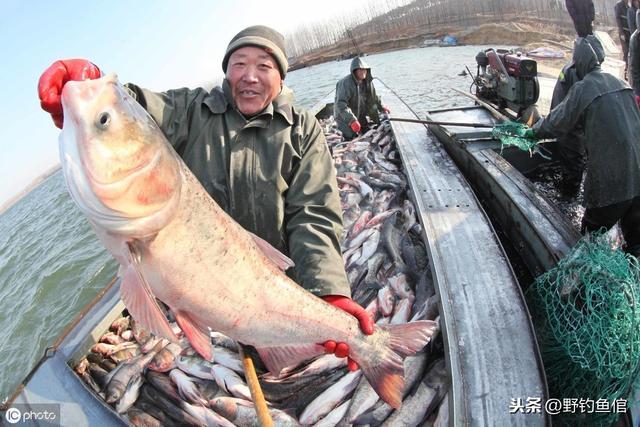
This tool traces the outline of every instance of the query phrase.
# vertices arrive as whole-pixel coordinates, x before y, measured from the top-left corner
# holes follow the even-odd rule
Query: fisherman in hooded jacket
[[[584,129],[579,125],[565,134],[557,137],[558,151],[558,155],[562,165],[563,171],[563,177],[561,187],[561,191],[566,195],[573,198],[579,190],[585,167],[585,154],[583,141],[584,135]],[[552,110],[564,100],[572,86],[579,81],[574,61],[570,60],[562,69],[555,84],[550,105],[550,110]],[[599,63],[604,62],[604,50],[598,58]]]
[[[584,141],[587,158],[584,192],[585,212],[582,222],[582,232],[595,231],[603,227],[609,229],[619,221],[626,244],[626,251],[636,256],[640,254],[640,113],[630,87],[623,81],[601,70],[599,58],[604,58],[603,46],[594,35],[576,40],[573,59],[578,81],[571,88],[564,100],[551,111],[549,115],[535,124],[524,136],[542,138],[563,136],[580,126],[584,129]]]
[[[372,80],[371,69],[362,58],[357,57],[352,60],[350,67],[350,74],[338,81],[336,87],[334,110],[334,116],[339,129],[346,140],[351,140],[359,134],[368,131],[367,115],[376,125],[380,123],[379,112],[389,113],[388,109],[381,104],[381,100],[377,95]]]
[[[362,307],[352,300],[341,253],[342,215],[334,165],[322,129],[313,115],[294,106],[293,92],[283,84],[288,67],[283,35],[268,27],[253,26],[240,31],[229,43],[221,65],[226,77],[222,84],[209,92],[201,88],[193,89],[182,88],[159,93],[147,90],[130,83],[125,85],[136,99],[151,115],[175,149],[206,190],[221,207],[244,228],[262,238],[294,261],[295,267],[286,271],[298,284],[326,301],[356,317],[364,333],[373,334],[373,321]],[[39,91],[42,108],[49,112],[58,128],[62,126],[61,92],[65,81],[100,77],[101,71],[87,60],[60,60],[51,65],[40,78]],[[243,105],[270,91],[268,85],[275,93],[263,110],[248,113]],[[347,343],[324,342],[326,351],[345,358],[349,351]],[[357,364],[349,359],[349,369],[356,370]]]

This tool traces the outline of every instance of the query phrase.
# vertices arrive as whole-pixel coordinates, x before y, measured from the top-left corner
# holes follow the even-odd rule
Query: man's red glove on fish
[[[384,106],[382,106],[382,112],[388,114],[390,113],[390,111],[388,107]]]
[[[350,125],[350,127],[355,133],[359,133],[361,129],[361,125],[358,120],[353,120]]]
[[[328,295],[322,297],[323,300],[344,311],[356,317],[359,322],[361,330],[368,335],[374,334],[374,322],[364,308],[348,297],[336,295]],[[349,357],[349,345],[343,342],[336,343],[335,341],[330,340],[323,343],[326,353],[333,353],[338,357],[348,357],[348,370],[353,371],[358,369],[357,363]]]
[[[39,80],[38,87],[38,93],[42,109],[51,114],[54,123],[58,128],[62,128],[63,122],[63,111],[61,103],[61,96],[63,87],[68,81],[73,80],[79,81],[89,79],[96,79],[101,77],[101,72],[97,66],[87,60],[81,59],[70,59],[68,60],[59,60],[55,62],[44,71]]]

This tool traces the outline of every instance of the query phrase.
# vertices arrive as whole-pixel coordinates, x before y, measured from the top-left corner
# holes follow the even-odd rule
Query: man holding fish
[[[209,328],[256,347],[268,369],[276,374],[289,364],[311,358],[323,349],[349,359],[350,370],[361,366],[364,374],[381,396],[396,408],[400,405],[404,371],[401,360],[424,347],[435,329],[435,323],[426,321],[376,327],[363,308],[351,300],[339,246],[342,224],[335,172],[322,131],[312,115],[293,106],[293,94],[282,83],[288,67],[282,35],[267,27],[254,25],[240,32],[230,42],[221,66],[227,75],[222,85],[210,91],[182,89],[155,93],[130,84],[125,91],[114,75],[102,77],[96,65],[84,60],[56,61],[40,78],[39,91],[42,107],[51,114],[56,125],[63,128],[60,140],[62,167],[70,194],[103,242],[121,264],[121,295],[130,313],[157,335],[177,339],[155,299],[161,300],[171,308],[180,327],[196,351],[208,360],[212,359]],[[280,271],[294,265],[284,252],[296,262],[291,278],[325,302],[302,290]]]

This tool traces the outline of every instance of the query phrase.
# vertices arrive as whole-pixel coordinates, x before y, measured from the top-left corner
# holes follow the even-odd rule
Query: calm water
[[[45,350],[83,307],[111,280],[117,269],[115,263],[94,235],[86,221],[69,198],[60,171],[39,186],[0,216],[0,372],[0,401],[9,395],[37,362]],[[434,47],[393,52],[365,57],[375,75],[390,85],[422,118],[429,109],[469,104],[468,99],[451,93],[450,87],[467,89],[472,79],[456,75],[467,66],[475,72],[475,55],[481,47],[460,47],[440,48]],[[315,66],[289,73],[285,82],[295,91],[299,105],[310,107],[334,88],[337,80],[348,73],[350,61],[340,61]]]

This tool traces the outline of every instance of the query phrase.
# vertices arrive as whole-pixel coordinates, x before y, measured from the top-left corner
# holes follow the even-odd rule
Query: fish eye
[[[98,115],[96,123],[97,126],[102,129],[106,129],[109,125],[111,120],[111,115],[107,112],[103,112]]]

